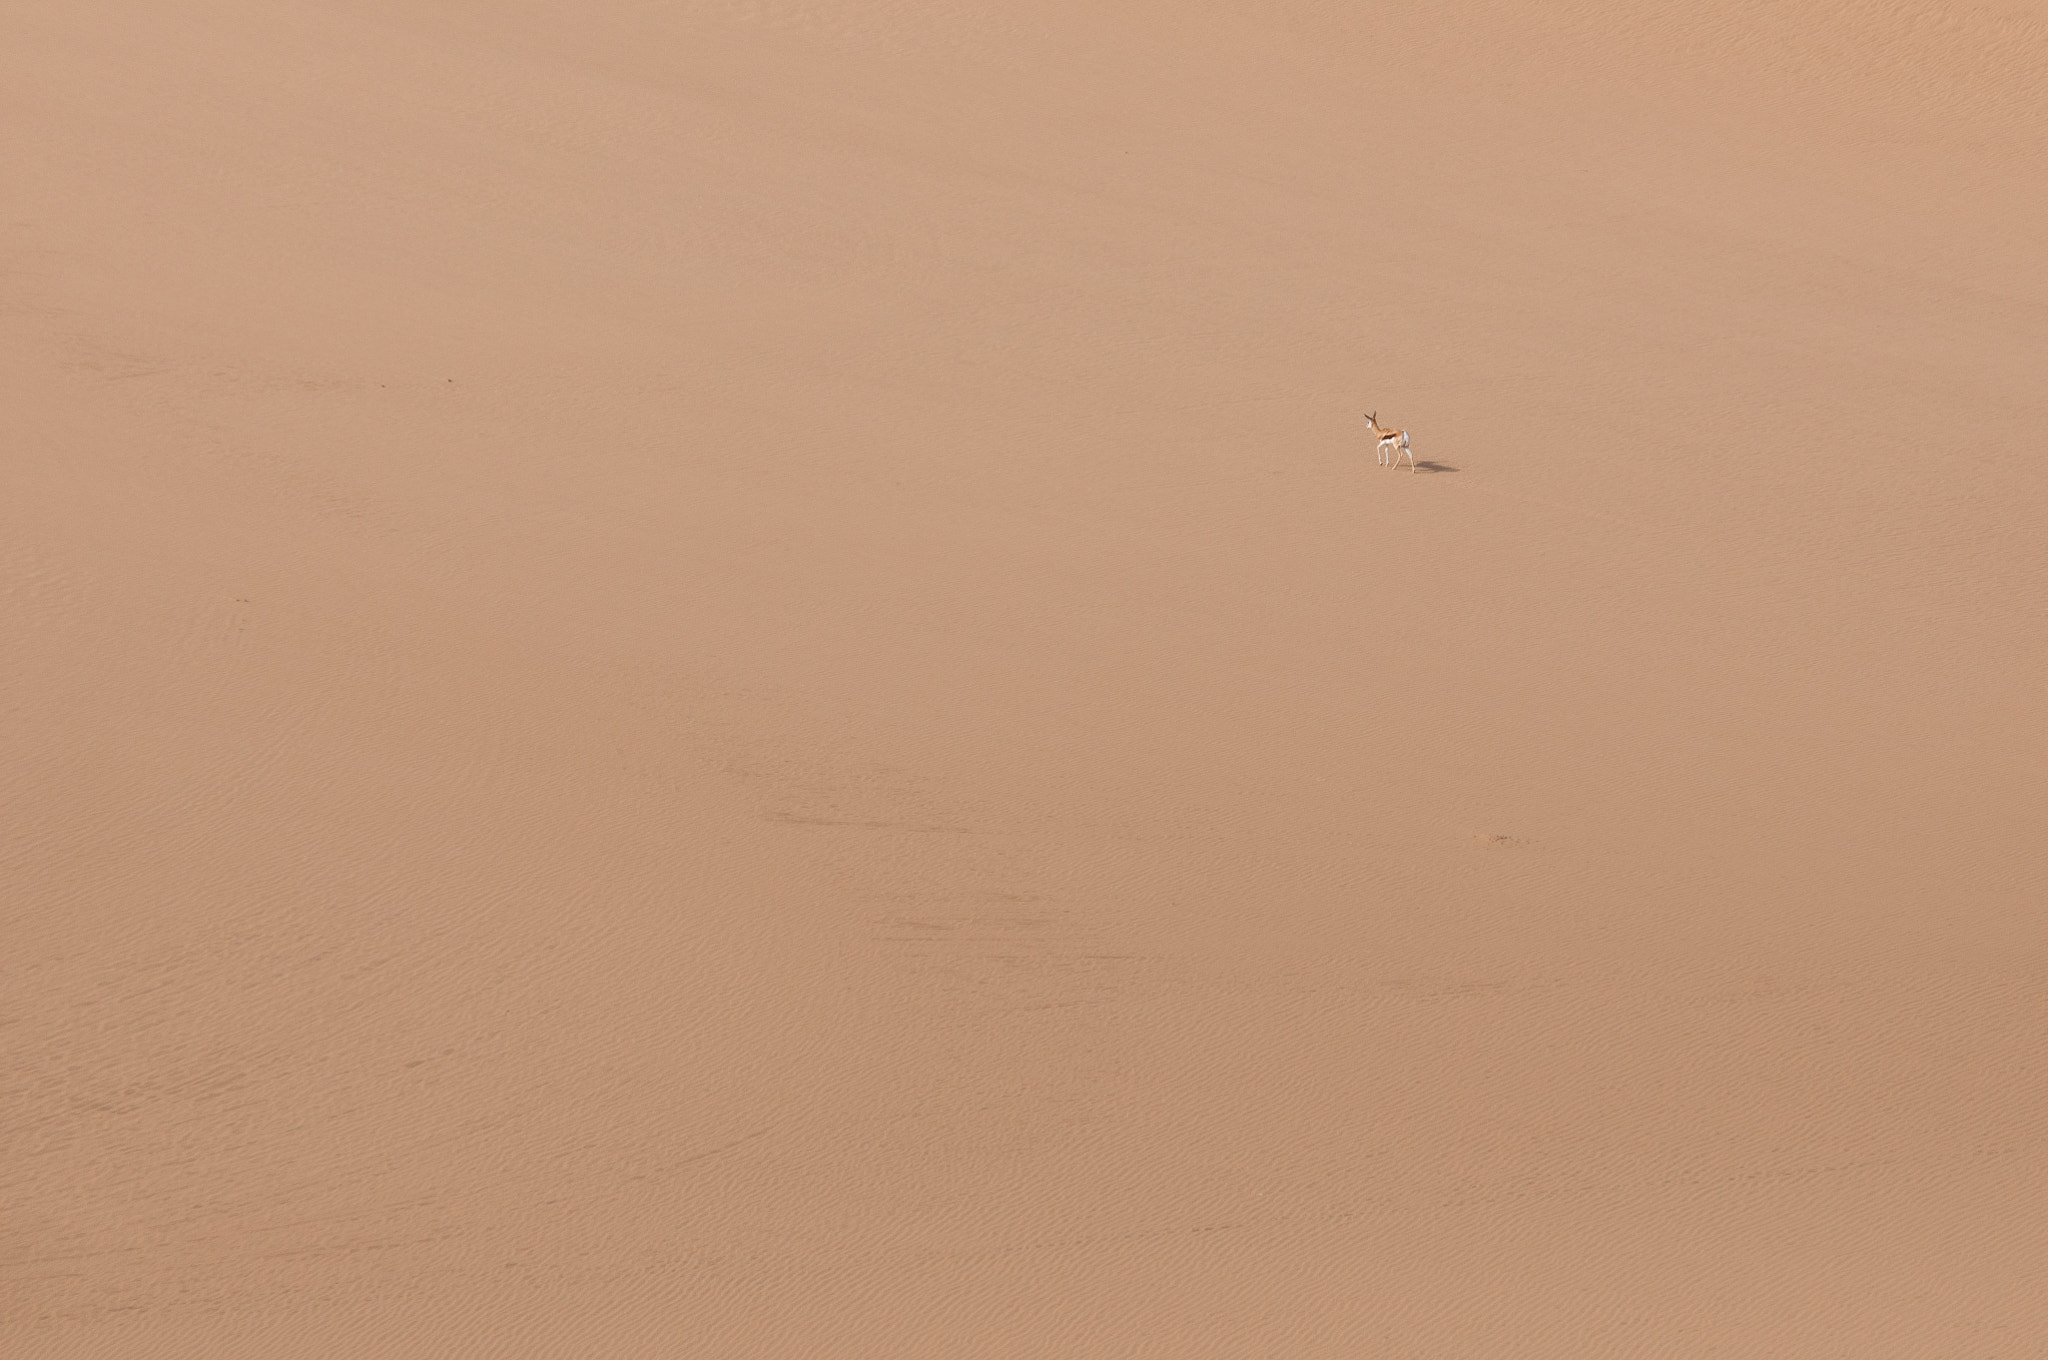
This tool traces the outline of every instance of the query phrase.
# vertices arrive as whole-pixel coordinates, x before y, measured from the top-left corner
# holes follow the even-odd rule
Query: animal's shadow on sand
[[[1422,460],[1412,465],[1415,472],[1424,473],[1456,473],[1461,470],[1455,466],[1428,460]]]

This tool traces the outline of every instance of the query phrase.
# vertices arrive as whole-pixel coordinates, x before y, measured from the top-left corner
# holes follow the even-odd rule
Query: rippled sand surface
[[[1091,4],[1057,0],[19,0],[0,34],[0,1331],[22,1357],[1171,1357],[2037,1357],[2048,1344],[2048,250],[2048,0]],[[1376,466],[1365,412],[1410,431],[1417,469]]]

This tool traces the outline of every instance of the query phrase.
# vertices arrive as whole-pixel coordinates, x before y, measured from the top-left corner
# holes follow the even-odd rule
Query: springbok
[[[1378,441],[1378,461],[1382,466],[1397,467],[1402,455],[1406,455],[1413,471],[1419,472],[1413,456],[1407,430],[1386,428],[1378,426],[1375,411],[1367,416],[1368,422]]]

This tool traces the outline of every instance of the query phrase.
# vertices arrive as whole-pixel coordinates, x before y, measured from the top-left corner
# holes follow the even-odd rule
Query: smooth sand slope
[[[1761,0],[1121,5],[923,0],[17,0],[0,10],[0,1071],[0,1351],[26,1357],[2020,1357],[2048,1346],[2048,5],[2041,0]],[[1411,428],[1421,473],[1375,468],[1364,410]]]

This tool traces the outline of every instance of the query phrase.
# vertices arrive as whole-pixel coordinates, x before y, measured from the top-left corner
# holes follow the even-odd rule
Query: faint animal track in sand
[[[104,381],[116,381],[160,375],[171,371],[170,365],[151,356],[109,346],[89,336],[77,336],[72,343],[73,357],[63,366],[96,374]]]
[[[969,827],[884,820],[867,820],[796,815],[791,813],[774,813],[766,816],[764,820],[794,825],[847,827],[860,829],[905,831],[923,834],[944,834],[967,835],[982,834]]]
[[[792,752],[756,747],[733,772],[765,779],[777,787],[757,815],[807,838],[807,852],[818,855],[849,893],[872,904],[865,932],[872,943],[899,963],[929,1002],[981,1014],[1100,998],[1117,955],[1087,920],[1058,903],[1061,897],[1047,881],[1046,847],[1035,834],[1006,827],[994,813],[946,796],[912,770],[852,762],[835,769]]]
[[[234,656],[242,650],[246,636],[257,621],[253,601],[246,597],[233,597],[226,601],[213,603],[195,611],[188,620],[181,639],[181,649],[188,658]]]

